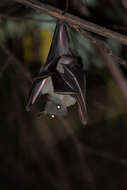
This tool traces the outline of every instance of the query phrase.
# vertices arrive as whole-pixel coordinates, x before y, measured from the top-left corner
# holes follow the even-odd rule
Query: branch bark
[[[72,26],[73,28],[78,29],[83,29],[89,31],[107,38],[111,38],[118,41],[119,42],[125,45],[127,45],[127,36],[114,31],[110,30],[88,21],[80,18],[76,16],[72,15],[68,13],[67,13],[63,15],[63,11],[53,7],[37,1],[29,0],[13,0],[15,1],[22,4],[27,6],[30,7],[38,12],[43,13],[45,13],[56,18],[64,21]]]

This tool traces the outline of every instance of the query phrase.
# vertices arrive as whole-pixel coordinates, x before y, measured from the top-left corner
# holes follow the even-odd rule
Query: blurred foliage
[[[87,189],[101,189],[105,190],[116,189],[123,190],[127,189],[127,155],[126,151],[127,147],[127,124],[126,107],[120,92],[109,71],[104,64],[99,52],[91,42],[91,41],[84,37],[77,31],[68,28],[71,46],[77,54],[81,55],[87,77],[87,104],[89,120],[88,125],[84,128],[80,123],[77,113],[78,113],[76,104],[69,108],[69,112],[67,118],[59,119],[58,118],[52,119],[48,116],[43,115],[37,118],[36,112],[27,113],[25,107],[29,90],[31,86],[31,77],[36,75],[39,71],[41,66],[45,61],[49,50],[53,33],[55,26],[55,22],[48,22],[43,20],[54,19],[44,14],[37,13],[29,8],[8,0],[0,0],[0,84],[1,88],[0,95],[0,120],[1,124],[0,131],[0,189],[43,189]],[[69,5],[68,12],[69,12],[98,24],[117,31],[126,34],[126,10],[127,8],[125,0],[79,0],[69,0]],[[106,46],[110,48],[114,54],[127,60],[126,52],[127,48],[121,44],[111,39],[104,39]],[[41,1],[65,10],[65,1],[52,0]],[[125,67],[119,66],[125,77],[127,77]],[[42,107],[41,104],[37,106],[37,110]]]

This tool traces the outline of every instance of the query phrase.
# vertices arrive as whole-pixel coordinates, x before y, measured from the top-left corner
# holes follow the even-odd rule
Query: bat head
[[[51,115],[51,117],[56,117],[54,116],[62,117],[67,115],[67,110],[65,102],[61,99],[60,100],[59,96],[52,95],[48,95],[48,99],[45,106],[43,113],[46,114]]]

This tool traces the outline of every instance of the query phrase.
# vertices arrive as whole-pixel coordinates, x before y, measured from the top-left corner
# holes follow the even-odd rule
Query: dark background
[[[44,19],[52,19],[45,15],[38,13],[27,7],[9,0],[1,0],[0,3],[0,190],[11,189],[58,189],[62,190],[67,189],[83,189],[88,190],[101,189],[108,190],[112,189],[119,190],[123,190],[127,189],[127,125],[126,104],[122,98],[120,90],[114,81],[109,71],[95,46],[78,32],[71,30],[72,41],[79,54],[82,57],[87,77],[87,91],[86,95],[88,112],[88,125],[82,126],[79,120],[77,106],[75,105],[69,108],[69,112],[67,117],[62,119],[56,118],[54,120],[45,114],[38,118],[34,112],[27,113],[25,109],[29,90],[31,86],[31,79],[39,72],[43,59],[39,53],[40,47],[43,45],[42,51],[45,50],[44,38],[48,38],[45,33],[41,41],[39,33],[43,33],[44,29],[53,33],[55,22],[43,22]],[[126,0],[77,0],[69,0],[68,12],[95,23],[126,35],[127,29],[126,25],[127,9],[127,5]],[[126,55],[127,47],[113,40],[103,38],[106,45],[112,50],[115,55],[121,57],[126,63],[127,57]],[[59,8],[63,10],[66,8],[66,2],[57,0],[46,0],[41,2],[43,2]],[[119,67],[125,77],[127,77],[125,66],[124,68],[120,63]],[[37,18],[33,21],[31,18]],[[41,19],[42,21],[36,21]]]

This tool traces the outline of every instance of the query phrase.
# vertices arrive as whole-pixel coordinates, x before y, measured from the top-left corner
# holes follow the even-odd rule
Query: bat
[[[49,52],[46,62],[42,68],[41,67],[40,72],[37,77],[34,78],[32,87],[29,94],[28,102],[26,108],[27,112],[28,110],[29,112],[31,107],[37,99],[38,98],[43,94],[43,90],[45,85],[48,78],[49,77],[55,72],[57,63],[60,56],[65,55],[71,55],[71,52],[68,46],[68,41],[69,39],[67,34],[67,30],[66,26],[62,24],[63,23],[58,21],[56,24],[55,32],[54,33],[52,43]],[[49,87],[49,91],[51,91],[50,86],[51,88],[51,84]]]
[[[83,65],[81,61],[80,57],[74,55],[71,50],[69,46],[69,37],[67,29],[67,25],[62,21],[57,21],[55,31],[53,37],[52,43],[50,49],[46,62],[44,65],[41,69],[38,75],[34,78],[33,82],[32,87],[29,94],[27,106],[26,107],[27,111],[31,111],[30,110],[32,106],[38,99],[41,95],[43,99],[43,94],[48,94],[47,102],[44,109],[43,113],[46,114],[56,115],[59,116],[66,115],[67,111],[66,107],[73,105],[76,101],[78,105],[80,119],[83,125],[86,125],[87,121],[86,96],[85,98],[86,90],[86,83],[85,72],[83,69]]]

